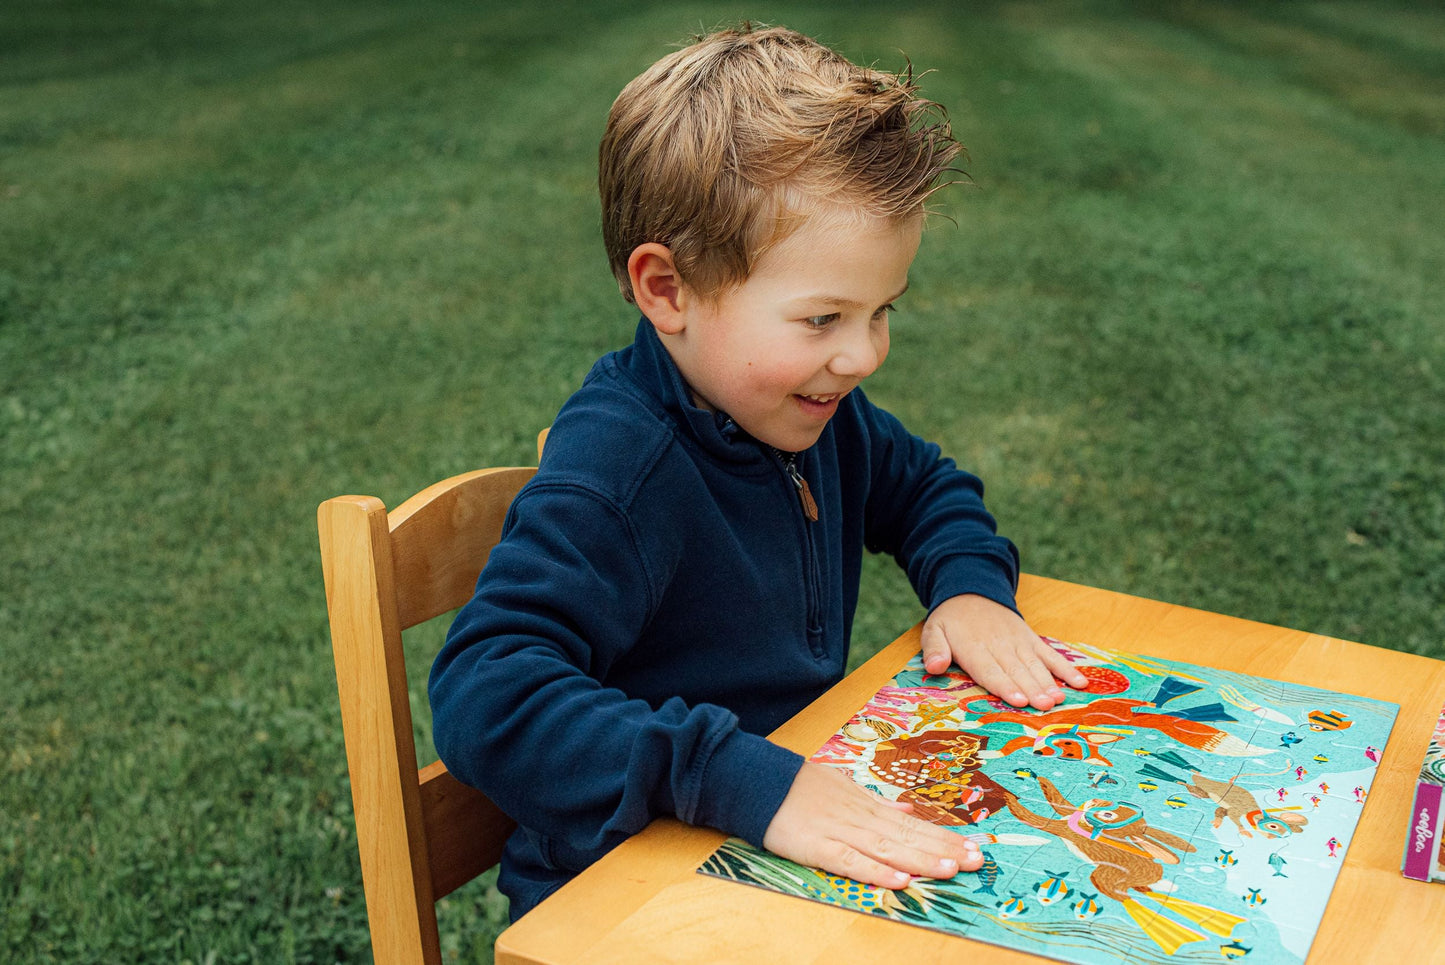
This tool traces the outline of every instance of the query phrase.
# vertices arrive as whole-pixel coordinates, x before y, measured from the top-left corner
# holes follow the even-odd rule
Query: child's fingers
[[[910,813],[912,806],[909,802],[891,801],[861,787],[842,775],[834,773],[829,776],[834,778],[839,790],[852,799],[849,809],[848,823],[857,833],[841,835],[843,839],[873,857],[884,860],[901,855],[907,856],[903,860],[927,860],[916,855],[950,856],[961,862],[978,845],[965,837]]]
[[[1010,654],[1014,662],[1005,665],[1005,669],[1029,697],[1029,702],[1039,710],[1049,710],[1063,699],[1064,694],[1058,687],[1054,677],[1038,654],[1030,647]]]
[[[1028,703],[1040,710],[1049,710],[1064,699],[1064,693],[1059,687],[1048,661],[1049,655],[1059,657],[1056,653],[1021,622],[1014,628],[1018,631],[997,642],[992,649],[1001,672],[1009,681],[1015,692],[1027,695],[1023,701],[1010,701],[1016,704]]]
[[[955,647],[950,632],[950,625],[943,620],[931,620],[925,625],[921,642],[925,668],[930,672],[942,672],[947,663],[956,662],[966,669],[975,682],[1010,704],[1020,707],[1031,704],[1040,710],[1049,710],[1063,699],[1063,692],[1057,688],[1054,676],[1045,665],[1037,648],[1043,642],[1015,617],[969,645]],[[929,662],[933,653],[947,653],[946,657],[935,658],[939,666],[936,670]]]
[[[1013,678],[994,657],[993,652],[981,647],[968,657],[967,669],[974,682],[993,695],[1018,707],[1028,703],[1029,699]]]
[[[906,872],[869,858],[854,849],[844,848],[844,857],[837,866],[842,870],[835,872],[865,883],[892,889],[906,888],[914,876]]]
[[[893,889],[906,888],[914,876],[903,870],[869,857],[856,849],[836,842],[835,855],[826,856],[819,866],[824,871],[848,877],[863,883]],[[951,877],[951,874],[940,874],[936,877]]]
[[[910,877],[946,878],[962,870],[975,870],[983,861],[974,841],[906,813],[907,805],[886,801],[830,769],[808,762],[795,778],[793,787],[766,832],[763,845],[773,852],[828,871],[888,888],[904,887]]]
[[[834,841],[819,864],[824,870],[891,889],[906,887],[914,877],[945,879],[953,877],[961,868],[964,860],[948,856],[939,856],[925,851],[896,847],[884,848],[881,855],[872,854],[873,849],[863,850],[843,841]]]
[[[1029,703],[1029,699],[1017,680],[994,657],[992,653],[986,650],[981,650],[978,654],[971,658],[968,671],[975,682],[996,696],[1015,706],[1024,706]]]
[[[942,859],[948,860],[956,867],[964,867],[978,854],[978,845],[960,834],[911,815],[900,815],[895,812],[884,816],[882,824],[864,828],[865,846],[870,836],[877,843],[871,848],[864,847],[872,856],[918,874],[938,875],[938,862]]]
[[[1032,668],[1011,645],[996,647],[978,647],[969,658],[968,671],[974,681],[998,697],[1015,706],[1022,707],[1031,704],[1042,709],[1048,709],[1058,702],[1049,695],[1054,688],[1054,680],[1036,660]]]
[[[955,833],[911,817],[900,819],[895,813],[880,824],[862,826],[844,831],[836,841],[839,863],[852,860],[851,852],[856,852],[861,858],[883,866],[896,881],[900,872],[906,877],[950,878],[961,870],[976,870],[983,861],[976,844]],[[893,888],[900,886],[875,879],[871,882]],[[851,872],[839,872],[855,877]]]
[[[1053,676],[1076,688],[1088,687],[1089,679],[1065,657],[1051,646],[1040,639],[1039,644],[1039,653],[1045,665]]]

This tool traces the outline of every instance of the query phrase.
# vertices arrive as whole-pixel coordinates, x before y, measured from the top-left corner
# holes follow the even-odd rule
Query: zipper
[[[805,479],[797,467],[797,454],[784,452],[773,447],[769,447],[781,461],[784,469],[796,490],[804,516],[811,522],[817,522],[819,518],[819,511],[815,500]]]
[[[821,613],[822,589],[815,529],[807,524],[819,521],[819,509],[809,487],[798,466],[798,454],[787,452],[768,446],[780,462],[797,495],[805,522],[803,526],[803,559],[805,583],[806,639],[815,659],[825,659]]]

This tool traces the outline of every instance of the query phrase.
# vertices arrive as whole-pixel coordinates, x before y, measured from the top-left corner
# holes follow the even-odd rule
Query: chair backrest
[[[476,579],[497,541],[509,503],[536,470],[531,468],[482,469],[445,480],[422,491],[388,514],[381,500],[368,496],[341,496],[323,502],[317,511],[322,562],[368,916],[377,965],[441,965],[434,903],[495,864],[515,823],[479,792],[458,782],[439,761],[418,770],[401,631],[464,604],[474,592]]]

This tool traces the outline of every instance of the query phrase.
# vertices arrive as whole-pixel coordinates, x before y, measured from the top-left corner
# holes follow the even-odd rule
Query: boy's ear
[[[670,249],[659,243],[644,243],[633,250],[628,261],[628,270],[635,302],[640,310],[662,335],[680,334],[684,327],[683,314],[687,295]]]

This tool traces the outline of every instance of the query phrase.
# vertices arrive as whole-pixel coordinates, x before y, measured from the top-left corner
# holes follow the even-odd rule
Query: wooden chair
[[[322,562],[367,910],[375,961],[380,965],[441,965],[435,902],[497,863],[514,823],[481,793],[457,781],[439,760],[418,770],[401,631],[462,605],[472,596],[477,576],[498,539],[509,503],[536,471],[532,467],[477,470],[436,483],[388,514],[382,500],[368,496],[338,496],[319,505],[318,517]]]

